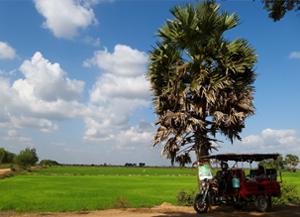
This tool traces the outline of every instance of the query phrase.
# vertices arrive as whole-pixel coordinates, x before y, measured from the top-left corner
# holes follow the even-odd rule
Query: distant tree
[[[277,158],[276,163],[277,166],[278,164],[279,169],[284,169],[285,165],[285,163],[284,159],[282,155],[281,155]]]
[[[287,155],[286,155],[285,159],[285,163],[287,167],[288,170],[292,171],[296,171],[296,168],[299,163],[299,157],[297,155],[289,154]]]
[[[169,158],[173,164],[178,153],[187,153],[194,151],[199,162],[202,155],[208,155],[216,138],[216,134],[221,134],[233,141],[240,138],[240,133],[245,126],[245,119],[254,113],[253,98],[255,76],[254,67],[256,60],[255,53],[246,40],[239,38],[231,41],[223,35],[238,25],[239,20],[238,15],[220,11],[220,6],[212,1],[206,1],[199,4],[173,8],[171,12],[174,18],[166,22],[158,31],[159,39],[150,54],[150,58],[148,74],[154,98],[155,111],[158,117],[156,124],[159,125],[154,140],[154,144],[164,144],[162,154]]]
[[[4,163],[14,163],[14,162],[16,155],[17,154],[12,153],[8,151],[7,150],[5,161]]]
[[[142,162],[140,162],[139,165],[139,167],[145,167],[146,164]]]
[[[43,159],[45,160],[40,161],[39,165],[44,166],[59,166],[60,164],[56,161],[47,159]]]
[[[272,159],[268,160],[264,160],[259,163],[259,165],[264,166],[266,168],[271,168],[284,169],[285,167],[285,163],[284,159],[282,155],[281,155],[275,160]]]
[[[4,148],[0,148],[0,164],[3,163],[4,159],[5,159],[6,151]]]
[[[277,21],[284,17],[287,11],[298,10],[300,10],[300,0],[264,0],[264,5],[265,9],[269,12],[269,17],[273,19],[275,21]]]
[[[34,165],[38,162],[38,157],[35,148],[27,148],[24,150],[20,151],[20,153],[16,156],[15,160],[18,165],[24,168],[27,168]]]
[[[190,164],[192,162],[190,157],[188,153],[183,153],[185,154],[182,154],[176,157],[176,162],[178,162],[180,166],[181,167],[185,167],[186,164]]]
[[[125,165],[123,166],[128,167],[136,167],[138,165],[135,163],[125,163]]]
[[[16,156],[15,154],[8,151],[3,148],[0,148],[0,164],[4,163],[3,164],[7,163],[5,164],[13,163],[14,161],[15,156]]]

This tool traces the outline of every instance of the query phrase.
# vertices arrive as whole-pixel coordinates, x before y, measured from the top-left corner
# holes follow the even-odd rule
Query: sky
[[[151,0],[39,0],[29,1],[5,0],[0,2],[0,146],[17,153],[26,147],[36,147],[40,159],[52,159],[64,163],[103,164],[123,164],[127,162],[144,162],[148,165],[169,165],[169,161],[160,155],[161,146],[153,147],[152,142],[155,131],[155,116],[151,99],[150,85],[145,76],[147,71],[148,54],[158,39],[156,33],[166,20],[173,18],[168,10],[177,5],[194,4],[199,1]],[[244,38],[255,48],[258,58],[255,68],[257,75],[254,100],[256,111],[255,115],[249,118],[242,133],[242,141],[236,141],[232,144],[224,138],[219,148],[220,152],[272,153],[276,152],[284,154],[291,153],[300,155],[300,42],[300,12],[289,12],[282,20],[275,22],[269,18],[260,1],[219,1],[222,10],[239,14],[241,24],[224,35],[227,39]]]

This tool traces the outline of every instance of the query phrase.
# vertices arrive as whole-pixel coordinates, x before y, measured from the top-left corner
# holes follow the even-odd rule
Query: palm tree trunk
[[[195,152],[197,161],[197,165],[200,166],[199,165],[204,163],[202,159],[201,158],[202,156],[206,156],[209,155],[209,141],[208,141],[202,138],[205,138],[207,134],[207,132],[203,131],[199,131],[195,133]],[[201,181],[199,177],[199,169],[198,167],[198,172],[197,179],[198,186],[199,192],[201,189]]]

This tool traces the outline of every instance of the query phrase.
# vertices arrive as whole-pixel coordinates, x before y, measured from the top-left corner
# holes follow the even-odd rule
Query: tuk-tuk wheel
[[[208,197],[207,196],[203,202],[203,196],[202,194],[198,194],[198,196],[197,194],[194,201],[194,205],[193,205],[195,210],[198,214],[205,213],[209,212],[208,211],[209,203]]]
[[[258,211],[263,212],[269,211],[267,210],[269,209],[271,204],[270,203],[270,198],[264,195],[261,195],[257,196],[257,197],[255,201],[255,205]]]
[[[238,210],[242,210],[244,208],[244,204],[240,203],[236,203],[235,205],[234,203],[234,208]]]

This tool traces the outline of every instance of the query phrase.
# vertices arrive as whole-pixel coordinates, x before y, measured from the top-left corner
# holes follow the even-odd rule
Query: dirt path
[[[175,206],[167,204],[163,204],[160,206],[152,208],[132,209],[114,209],[101,211],[81,212],[55,213],[26,214],[6,213],[0,213],[0,217],[64,217],[199,217],[200,215],[197,215],[191,207],[183,207]],[[284,208],[274,208],[272,212],[265,213],[261,213],[252,211],[236,211],[231,208],[227,207],[218,208],[214,208],[210,213],[201,215],[204,217],[253,217],[257,216],[266,217],[300,217],[300,207],[291,206]]]
[[[3,176],[11,172],[11,169],[9,168],[2,168],[4,169],[0,169],[0,176]]]

